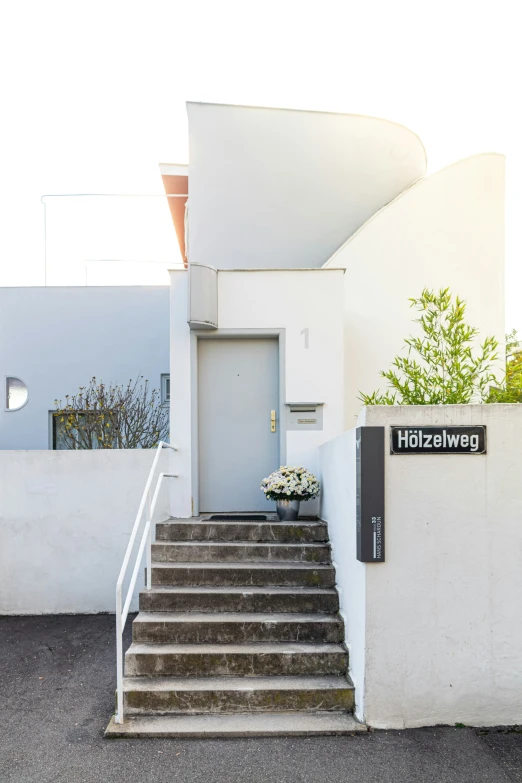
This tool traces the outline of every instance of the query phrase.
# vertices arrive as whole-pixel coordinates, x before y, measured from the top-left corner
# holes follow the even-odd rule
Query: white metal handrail
[[[115,723],[123,723],[124,716],[123,699],[123,641],[122,637],[145,547],[147,547],[147,588],[151,588],[151,554],[152,520],[163,479],[169,477],[177,477],[177,474],[165,473],[161,472],[158,476],[153,496],[151,500],[151,490],[156,469],[163,448],[167,448],[177,451],[177,447],[164,442],[159,442],[147,480],[116,585],[116,636],[117,658],[117,704],[115,718]],[[126,597],[122,608],[122,587],[146,504],[147,512],[144,527]]]

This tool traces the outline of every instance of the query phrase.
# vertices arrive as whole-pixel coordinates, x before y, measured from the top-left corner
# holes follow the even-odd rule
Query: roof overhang
[[[178,164],[160,163],[159,166],[166,195],[171,197],[167,199],[179,246],[184,265],[187,266],[187,259],[185,241],[185,211],[188,194],[188,165],[184,164]]]

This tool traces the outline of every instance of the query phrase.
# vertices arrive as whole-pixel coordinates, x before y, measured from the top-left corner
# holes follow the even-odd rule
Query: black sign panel
[[[384,442],[385,436],[383,427],[359,427],[356,431],[356,520],[357,542],[357,559],[362,562],[384,562],[385,558],[384,503]]]
[[[472,426],[392,426],[390,442],[391,454],[486,454],[486,427],[482,425]]]

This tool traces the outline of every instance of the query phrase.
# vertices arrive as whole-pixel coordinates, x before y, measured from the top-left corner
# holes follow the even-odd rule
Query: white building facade
[[[107,383],[124,384],[140,375],[149,380],[149,387],[161,391],[166,405],[166,380],[169,374],[169,290],[167,286],[129,286],[65,287],[0,288],[0,379],[3,385],[3,403],[0,415],[0,449],[51,449],[57,446],[52,427],[52,412],[55,408],[54,401],[76,393],[80,386],[87,386],[93,376]]]
[[[371,392],[380,386],[379,371],[387,368],[414,327],[409,298],[420,295],[423,288],[449,288],[468,302],[469,321],[478,328],[480,339],[493,334],[502,344],[504,332],[503,254],[504,157],[494,154],[478,155],[426,177],[426,152],[416,134],[389,121],[350,115],[188,103],[189,136],[187,270],[171,271],[171,367],[183,368],[172,381],[171,432],[180,449],[180,478],[172,503],[172,514],[182,516],[212,511],[253,511],[267,509],[258,481],[281,464],[299,464],[318,469],[318,446],[353,426],[360,407],[359,392]],[[243,349],[245,338],[274,342],[277,359],[265,367]],[[229,379],[217,381],[216,367],[229,366]],[[315,513],[318,507],[311,503],[306,512]],[[270,398],[269,386],[278,389]]]

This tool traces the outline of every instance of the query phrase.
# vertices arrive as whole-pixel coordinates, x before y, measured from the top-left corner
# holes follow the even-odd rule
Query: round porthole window
[[[24,406],[28,400],[28,390],[26,385],[20,378],[12,376],[6,377],[5,394],[5,411],[14,411],[18,410]]]

